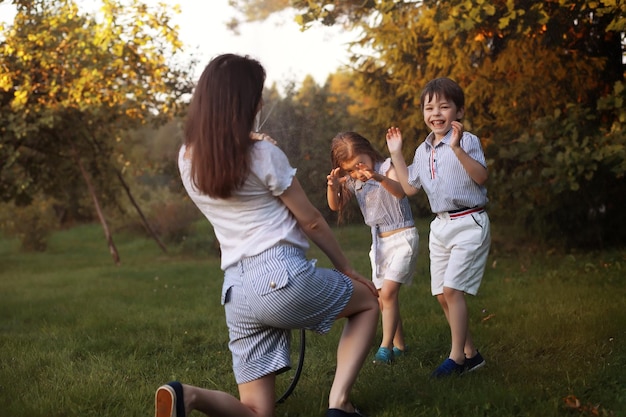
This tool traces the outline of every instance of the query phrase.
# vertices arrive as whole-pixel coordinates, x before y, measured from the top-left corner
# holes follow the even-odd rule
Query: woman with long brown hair
[[[178,162],[182,181],[190,197],[213,226],[221,251],[221,266],[224,276],[221,298],[229,331],[229,343],[239,398],[224,392],[187,385],[175,381],[159,387],[155,395],[156,417],[184,417],[194,409],[213,417],[272,417],[275,409],[275,375],[290,367],[289,338],[292,329],[306,329],[326,334],[336,319],[347,318],[338,347],[335,376],[330,391],[327,417],[355,417],[361,415],[350,401],[351,390],[371,345],[378,318],[376,291],[372,283],[355,271],[341,249],[328,224],[304,193],[286,156],[276,145],[252,133],[255,116],[261,110],[265,71],[259,62],[244,56],[225,54],[213,59],[205,69],[194,91],[187,118],[184,143],[180,150]],[[318,268],[304,256],[311,240],[328,256],[335,269]]]

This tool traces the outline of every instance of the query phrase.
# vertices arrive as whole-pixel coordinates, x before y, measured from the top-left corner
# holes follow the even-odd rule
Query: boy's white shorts
[[[431,223],[429,238],[429,245],[431,269],[431,290],[433,295],[443,294],[443,287],[452,288],[472,295],[476,295],[481,284],[490,248],[490,222],[486,211],[467,214],[461,217],[451,218],[446,213],[438,215]]]

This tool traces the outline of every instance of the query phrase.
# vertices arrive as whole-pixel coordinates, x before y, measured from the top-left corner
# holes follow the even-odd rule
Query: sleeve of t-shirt
[[[464,151],[472,158],[478,162],[486,168],[486,161],[480,140],[477,136],[469,132],[463,132],[463,136],[461,142],[461,146]]]
[[[419,165],[420,159],[418,153],[423,150],[421,146],[416,149],[414,156],[413,162],[408,167],[408,184],[412,186],[413,188],[417,189],[421,189],[421,182],[419,174],[420,170],[419,169]]]
[[[390,170],[392,163],[392,162],[391,158],[386,158],[381,164],[378,170],[378,173],[387,176],[389,170]]]
[[[264,183],[274,196],[279,196],[290,186],[296,173],[296,169],[291,166],[285,153],[278,147],[267,141],[257,141],[253,146],[251,157],[251,171]]]

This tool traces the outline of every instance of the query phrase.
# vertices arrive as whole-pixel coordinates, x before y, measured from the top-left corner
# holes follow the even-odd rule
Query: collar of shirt
[[[443,138],[435,147],[440,146],[443,142],[447,145],[449,145],[453,129],[450,129]],[[427,145],[431,148],[433,147],[433,142],[435,138],[434,132],[430,132],[428,136],[426,137],[425,141]]]

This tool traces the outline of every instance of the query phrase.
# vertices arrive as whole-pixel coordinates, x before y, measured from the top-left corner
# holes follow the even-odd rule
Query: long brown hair
[[[386,160],[381,153],[363,136],[355,132],[348,131],[339,133],[331,140],[331,160],[333,169],[338,167],[341,168],[341,164],[363,154],[367,155],[371,158],[373,162],[378,162]],[[343,210],[350,199],[350,195],[346,190],[345,182],[340,196],[339,207],[339,216],[338,221],[342,222],[345,216]],[[342,169],[340,173],[345,175]]]
[[[249,150],[253,143],[250,137],[256,113],[260,108],[266,73],[262,65],[257,61],[246,56],[231,54],[223,54],[212,59],[203,72],[195,88],[189,108],[186,122],[184,143],[191,151],[191,178],[195,186],[203,193],[216,198],[227,198],[244,183],[250,171]]]

